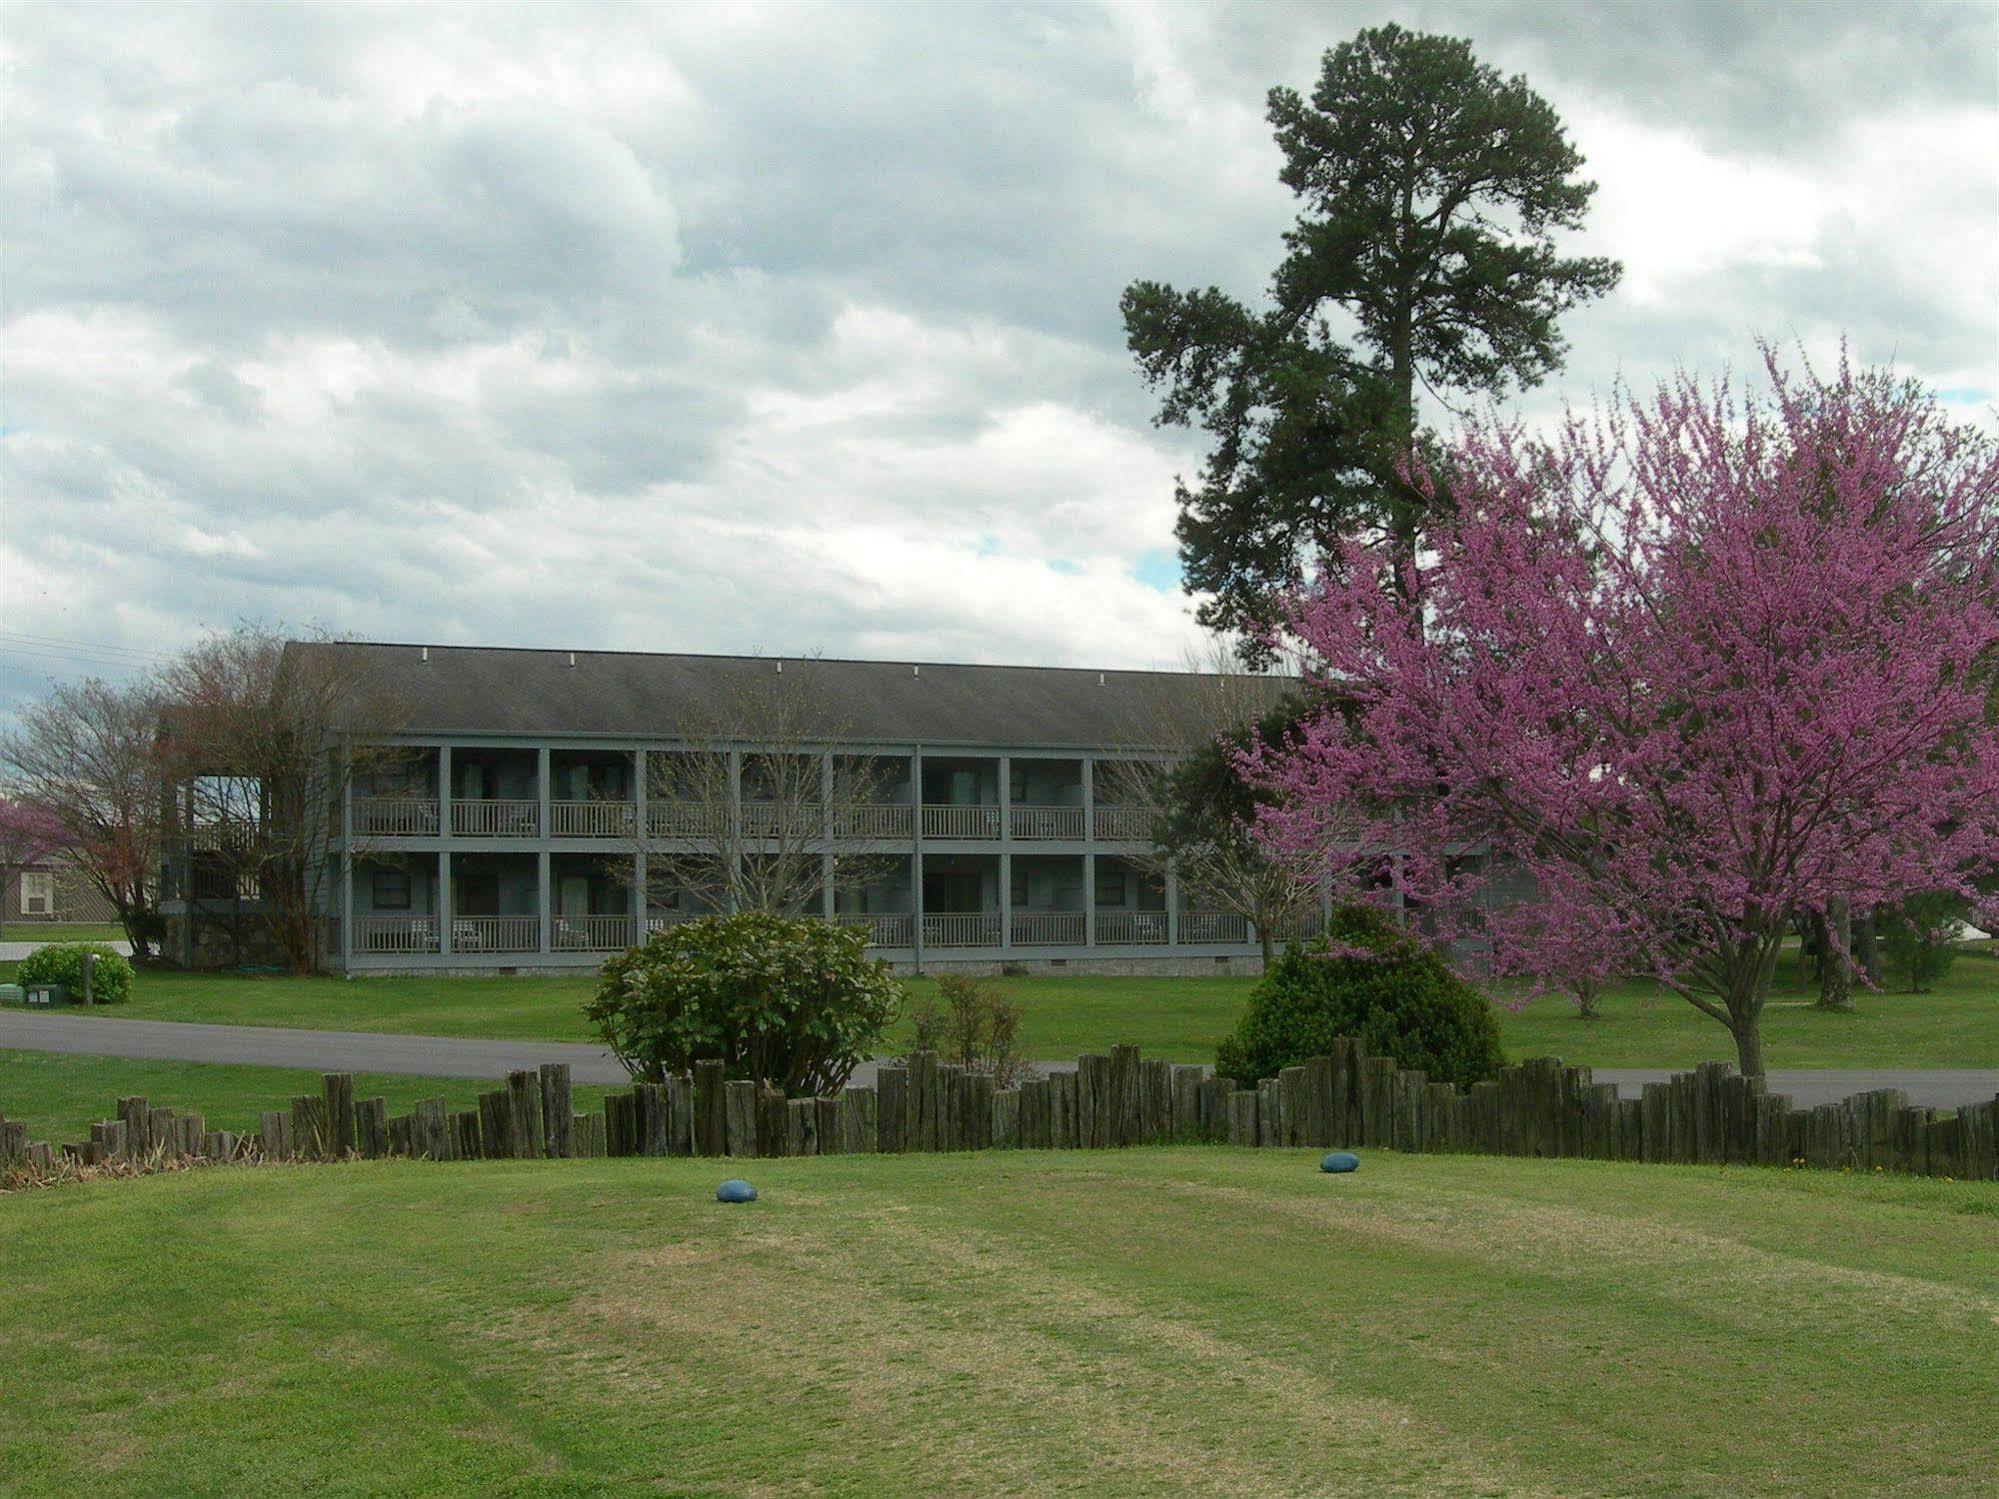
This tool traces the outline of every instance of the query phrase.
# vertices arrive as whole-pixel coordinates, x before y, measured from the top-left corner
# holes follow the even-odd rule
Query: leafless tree
[[[680,745],[648,756],[648,820],[612,867],[629,884],[637,884],[638,853],[644,853],[646,895],[662,907],[679,899],[698,909],[814,913],[829,877],[836,889],[866,883],[893,864],[893,858],[856,847],[856,840],[880,835],[874,823],[889,779],[884,764],[851,734],[851,720],[831,701],[810,660],[796,660],[743,674],[709,713],[679,724]]]
[[[1378,855],[1355,846],[1352,826],[1328,824],[1322,842],[1306,850],[1273,851],[1256,835],[1256,793],[1242,782],[1231,761],[1231,750],[1247,743],[1278,705],[1283,685],[1302,690],[1297,681],[1246,672],[1230,643],[1217,638],[1205,654],[1189,659],[1185,681],[1121,736],[1147,751],[1100,764],[1100,800],[1137,811],[1149,830],[1151,845],[1133,860],[1160,882],[1171,868],[1181,893],[1195,909],[1241,915],[1256,930],[1266,964],[1273,958],[1277,940],[1319,912],[1329,892]]]
[[[20,797],[46,811],[61,827],[66,848],[84,876],[114,909],[137,958],[151,957],[163,929],[155,904],[160,857],[161,755],[158,741],[159,699],[157,684],[148,678],[121,685],[95,679],[55,686],[47,698],[21,708],[18,727],[0,742],[0,750]]]
[[[406,753],[383,742],[406,722],[407,705],[400,691],[373,679],[331,640],[292,642],[278,631],[247,625],[208,638],[175,658],[161,673],[171,836],[188,864],[215,870],[243,899],[252,900],[277,950],[294,971],[307,971],[322,962],[332,874],[331,846],[344,790],[353,777],[372,772]]]

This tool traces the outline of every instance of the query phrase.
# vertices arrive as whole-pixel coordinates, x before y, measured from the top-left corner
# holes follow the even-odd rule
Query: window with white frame
[[[22,874],[21,881],[21,912],[22,916],[53,916],[53,875],[47,871],[29,871]]]

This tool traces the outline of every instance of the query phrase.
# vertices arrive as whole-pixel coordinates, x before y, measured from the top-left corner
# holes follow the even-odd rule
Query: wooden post
[[[876,1077],[877,1109],[877,1148],[880,1153],[902,1153],[907,1147],[907,1121],[909,1090],[909,1075],[907,1067],[884,1065],[878,1068]]]
[[[702,1156],[719,1156],[726,1153],[727,1125],[724,1089],[726,1067],[722,1059],[699,1059],[693,1065],[694,1108],[693,1127],[693,1153]]]
[[[727,1081],[724,1088],[725,1140],[726,1153],[733,1157],[747,1157],[756,1155],[757,1141],[756,1098],[758,1086],[753,1079]]]
[[[813,1099],[813,1136],[818,1154],[827,1155],[840,1153],[842,1145],[841,1103],[837,1097],[820,1096]]]
[[[786,1101],[788,1121],[789,1155],[804,1157],[817,1154],[816,1141],[817,1100],[808,1098]]]
[[[518,1153],[515,1132],[512,1093],[508,1088],[480,1093],[478,1100],[483,1148],[487,1160],[513,1159]],[[614,1095],[605,1100],[608,1108]]]
[[[1182,1142],[1198,1138],[1201,1133],[1200,1104],[1200,1088],[1204,1070],[1195,1064],[1178,1064],[1171,1067],[1171,1085],[1172,1097],[1169,1139]]]
[[[757,1148],[760,1156],[779,1157],[790,1154],[789,1121],[787,1102],[784,1094],[766,1082],[759,1086],[756,1100],[757,1116]]]
[[[1334,1060],[1329,1055],[1307,1058],[1304,1066],[1303,1099],[1298,1143],[1315,1148],[1324,1149],[1336,1144],[1333,1135]]]
[[[1173,1131],[1173,1097],[1172,1064],[1164,1059],[1145,1059],[1140,1064],[1140,1109],[1139,1140],[1149,1144],[1158,1144],[1170,1139]]]
[[[453,1140],[444,1099],[438,1097],[418,1101],[414,1107],[415,1131],[421,1153],[434,1161],[448,1161],[454,1159]]]
[[[325,1160],[328,1155],[328,1131],[324,1097],[315,1095],[302,1095],[292,1098],[292,1115],[295,1134],[295,1149],[302,1158],[316,1161]]]
[[[1050,1148],[1070,1149],[1079,1148],[1081,1141],[1079,1128],[1078,1078],[1075,1072],[1063,1072],[1050,1076]]]
[[[1283,1128],[1281,1113],[1281,1097],[1278,1080],[1273,1078],[1260,1079],[1257,1086],[1257,1129],[1254,1144],[1260,1147],[1273,1147],[1279,1144]]]
[[[1258,1095],[1255,1089],[1237,1089],[1230,1094],[1229,1134],[1228,1138],[1230,1145],[1247,1147],[1257,1145],[1258,1127]]]
[[[670,1089],[661,1085],[641,1081],[634,1083],[630,1096],[632,1140],[630,1155],[655,1156],[667,1153],[668,1117]]]
[[[334,1159],[343,1159],[354,1153],[357,1147],[357,1119],[352,1075],[344,1073],[323,1074],[323,1103],[328,1133],[328,1152]]]
[[[571,1068],[566,1064],[549,1063],[539,1067],[539,1078],[544,1150],[549,1157],[572,1158],[576,1155],[573,1128],[574,1112]]]
[[[289,1157],[288,1143],[286,1139],[287,1118],[283,1111],[270,1110],[259,1113],[259,1140],[261,1151],[267,1160],[283,1160]]]
[[[1105,1148],[1111,1142],[1114,1102],[1111,1096],[1111,1062],[1109,1056],[1091,1053],[1078,1056],[1075,1075],[1077,1092],[1077,1130],[1079,1147],[1087,1149]]]
[[[1139,1047],[1127,1044],[1113,1046],[1111,1057],[1111,1144],[1121,1147],[1138,1143],[1142,1137],[1141,1063]]]
[[[474,1161],[483,1158],[483,1142],[481,1138],[479,1112],[475,1110],[455,1111],[450,1115],[449,1124],[452,1158],[461,1161]]]
[[[877,1089],[849,1087],[842,1096],[847,1106],[846,1119],[852,1131],[851,1137],[843,1143],[843,1149],[855,1153],[876,1153],[879,1148],[878,1132],[880,1115]]]
[[[517,1158],[541,1158],[545,1152],[542,1128],[542,1110],[540,1080],[536,1072],[524,1069],[508,1072],[507,1084],[512,1120],[513,1155]]]
[[[573,1132],[578,1157],[601,1158],[607,1154],[604,1116],[600,1113],[583,1113],[574,1115]]]
[[[939,1114],[938,1053],[930,1050],[915,1050],[907,1058],[908,1084],[905,1113],[904,1150],[930,1153],[939,1149],[938,1118]]]
[[[1357,1143],[1361,1139],[1359,1073],[1366,1051],[1353,1038],[1338,1037],[1331,1043],[1332,1087],[1329,1111],[1329,1146],[1347,1146]]]
[[[940,1062],[937,1068],[935,1090],[937,1113],[937,1140],[934,1148],[942,1153],[966,1149],[962,1137],[962,1111],[963,1103],[962,1084],[964,1069],[959,1065]]]
[[[1308,1073],[1304,1065],[1294,1065],[1280,1069],[1277,1080],[1282,1124],[1280,1146],[1291,1147],[1307,1144],[1309,1129]]]
[[[365,1159],[378,1159],[388,1152],[386,1103],[385,1098],[377,1097],[357,1102],[355,1109],[356,1150]]]
[[[149,1142],[147,1121],[149,1108],[144,1096],[127,1096],[117,1099],[116,1115],[127,1125],[126,1138],[127,1159],[136,1160],[147,1152]]]

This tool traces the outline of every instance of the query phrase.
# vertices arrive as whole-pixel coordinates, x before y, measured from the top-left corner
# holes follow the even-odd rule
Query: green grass
[[[1761,1171],[1370,1155],[1355,1177],[1320,1177],[1308,1153],[1194,1149],[755,1162],[762,1201],[744,1209],[713,1203],[716,1163],[648,1161],[222,1169],[45,1191],[0,1201],[0,1492],[12,1494],[735,1493],[1987,1494],[1998,1459],[1999,1192],[1988,1186]]]
[[[123,928],[115,923],[29,922],[17,921],[0,927],[0,941],[45,943],[62,942],[121,942],[126,940]]]
[[[137,1018],[508,1039],[592,1040],[578,1009],[594,981],[588,976],[514,977],[301,978],[146,971],[139,974],[132,1003],[100,1013]],[[1773,1068],[1999,1066],[1999,960],[1967,954],[1930,995],[1859,992],[1855,1014],[1819,1013],[1804,990],[1782,984],[1765,1013],[1766,1061]],[[1253,981],[1245,978],[1037,976],[999,981],[1023,1011],[1022,1047],[1033,1058],[1060,1058],[1129,1041],[1155,1057],[1204,1062],[1237,1019]],[[1709,1058],[1734,1058],[1727,1032],[1683,1001],[1646,984],[1630,984],[1610,994],[1597,1021],[1581,1021],[1567,1001],[1553,996],[1498,1016],[1509,1056],[1550,1055],[1596,1066],[1681,1067]],[[906,1022],[890,1038],[895,1047],[907,1040]],[[919,997],[934,986],[917,979],[911,988]]]
[[[209,1129],[255,1130],[260,1110],[288,1107],[292,1096],[322,1092],[322,1072],[308,1070],[112,1058],[0,1049],[0,1115],[28,1122],[30,1138],[58,1143],[86,1139],[90,1123],[114,1117],[117,1097],[140,1094],[156,1106],[203,1113]],[[385,1097],[391,1114],[405,1112],[419,1099],[442,1097],[453,1110],[476,1107],[477,1094],[500,1086],[494,1080],[355,1073],[356,1098]],[[598,1109],[604,1088],[576,1087],[577,1111]]]

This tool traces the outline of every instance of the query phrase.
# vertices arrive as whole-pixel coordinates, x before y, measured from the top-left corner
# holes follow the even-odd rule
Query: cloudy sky
[[[1145,665],[1178,663],[1194,635],[1173,557],[1171,483],[1199,454],[1188,434],[1158,431],[1123,346],[1116,299],[1139,276],[1259,294],[1292,211],[1261,109],[1270,84],[1309,88],[1323,49],[1382,19],[1471,36],[1483,60],[1526,75],[1558,107],[1601,187],[1583,246],[1626,263],[1621,290],[1568,322],[1569,370],[1528,402],[1530,416],[1628,380],[1746,361],[1759,335],[1900,366],[1987,422],[1999,383],[1999,4],[1791,3],[1043,4],[41,5],[1,4],[0,708],[56,676],[118,672],[237,618],[315,622],[345,634],[414,641]]]

